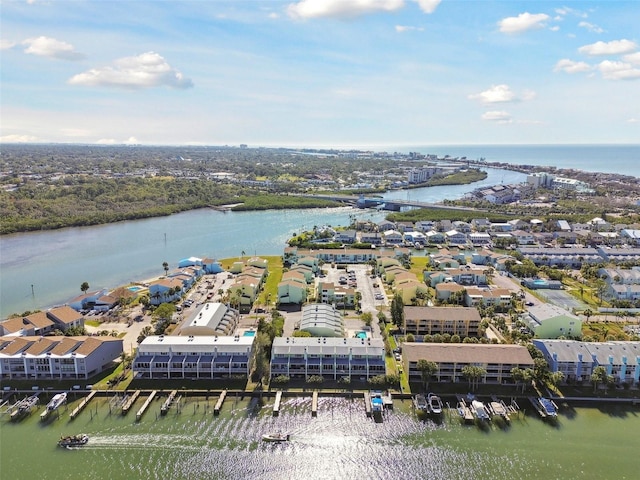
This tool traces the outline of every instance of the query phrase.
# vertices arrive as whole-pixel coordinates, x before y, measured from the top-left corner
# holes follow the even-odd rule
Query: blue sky
[[[0,138],[1,142],[29,142],[236,145],[243,142],[253,146],[351,146],[489,144],[639,143],[640,123],[640,1],[530,1],[364,0],[236,1],[1,0],[1,43]]]

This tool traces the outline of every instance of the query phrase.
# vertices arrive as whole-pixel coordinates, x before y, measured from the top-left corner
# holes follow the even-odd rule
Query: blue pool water
[[[546,280],[542,279],[537,279],[532,282],[536,285],[546,285],[549,283]]]
[[[144,289],[142,288],[144,287],[136,286],[131,286],[126,288],[132,292],[137,292]]]
[[[243,336],[248,337],[254,337],[256,332],[252,330],[248,330],[243,333]]]
[[[358,331],[360,332],[356,332],[356,337],[362,339],[366,339],[367,337],[367,333],[363,331]]]

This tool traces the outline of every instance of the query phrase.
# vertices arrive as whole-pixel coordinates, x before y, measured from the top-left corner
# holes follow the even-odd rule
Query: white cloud
[[[516,93],[512,92],[509,86],[505,84],[494,85],[481,93],[468,95],[468,98],[472,100],[477,100],[484,104],[505,103],[517,101]]]
[[[36,142],[38,139],[34,136],[28,135],[10,134],[12,135],[7,135],[0,137],[0,143],[29,143]]]
[[[621,58],[625,61],[636,65],[640,65],[640,52],[636,52],[626,55],[625,55]]]
[[[7,50],[13,48],[16,44],[16,43],[6,39],[1,39],[0,42],[0,50]]]
[[[135,89],[162,86],[183,89],[192,87],[193,83],[180,72],[171,67],[162,56],[154,52],[148,52],[137,56],[118,59],[110,66],[95,68],[76,75],[69,79],[68,83],[74,85],[122,87]]]
[[[24,51],[24,53],[51,58],[66,60],[80,60],[84,58],[84,55],[76,51],[72,44],[49,37],[41,36],[36,38],[30,38],[23,41],[22,44],[28,46]]]
[[[555,64],[554,71],[562,71],[570,74],[590,71],[593,68],[585,62],[579,62],[573,61],[569,59],[562,59]]]
[[[296,3],[289,4],[287,8],[287,14],[292,18],[297,19],[320,18],[351,18],[377,12],[389,12],[396,11],[404,6],[404,0],[302,0]]]
[[[636,118],[629,118],[627,121],[627,123],[640,123],[640,120]]]
[[[419,6],[421,10],[425,13],[429,14],[433,13],[441,2],[441,0],[414,0]]]
[[[600,63],[597,67],[604,79],[615,80],[627,80],[640,79],[640,69],[634,67],[629,63],[617,61],[609,61],[607,60]]]
[[[604,30],[600,27],[598,26],[585,21],[580,21],[582,22],[579,22],[578,26],[586,29],[591,32],[601,34],[599,33],[604,33]]]
[[[400,33],[406,32],[409,31],[423,31],[425,30],[421,27],[409,26],[399,25],[395,25],[395,30]]]
[[[488,111],[483,114],[481,118],[486,121],[490,121],[500,123],[511,123],[512,119],[511,115],[505,111]]]
[[[531,14],[527,12],[520,14],[516,17],[508,17],[503,19],[498,22],[499,30],[504,33],[518,33],[534,29],[539,29],[544,27],[546,21],[550,18],[549,15],[543,14]]]
[[[578,52],[592,56],[611,55],[616,55],[634,52],[639,47],[636,43],[629,40],[624,39],[620,40],[617,40],[606,42],[599,41],[595,43],[583,46],[578,49]]]

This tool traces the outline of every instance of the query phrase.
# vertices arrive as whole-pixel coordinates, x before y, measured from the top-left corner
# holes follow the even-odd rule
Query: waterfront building
[[[0,322],[0,335],[7,336],[43,336],[51,332],[55,329],[55,323],[47,316],[46,312],[41,311],[22,317],[16,317]]]
[[[422,382],[422,375],[416,366],[419,360],[433,361],[439,367],[435,375],[438,382],[464,382],[468,380],[463,376],[462,371],[465,366],[478,366],[486,369],[486,374],[480,379],[480,383],[486,383],[499,384],[512,382],[511,370],[515,367],[523,369],[533,368],[534,362],[526,347],[518,345],[496,344],[436,343],[402,343],[402,353],[404,368],[408,375],[409,382],[413,383]]]
[[[340,312],[334,306],[325,303],[313,304],[305,305],[302,309],[302,314],[300,324],[300,330],[305,331],[310,333],[312,337],[343,337],[345,332],[344,329],[344,321]]]
[[[523,257],[532,261],[537,267],[542,265],[574,268],[580,268],[583,263],[599,263],[604,261],[604,258],[598,249],[585,247],[583,248],[554,248],[532,247],[519,247],[517,250]]]
[[[228,378],[235,375],[248,376],[253,355],[253,348],[255,336],[166,336],[147,336],[139,346],[132,367],[137,378],[161,379],[172,378],[190,378],[201,379]]]
[[[602,366],[606,369],[606,374],[611,375],[617,384],[626,383],[630,385],[638,385],[640,378],[640,342],[634,341],[588,342],[568,340],[534,339],[533,343],[543,354],[549,365],[551,372],[563,372],[565,382],[574,382],[589,381],[595,367]]]
[[[0,378],[9,379],[40,379],[45,380],[88,379],[105,370],[112,367],[114,360],[118,359],[123,353],[123,339],[105,336],[85,337],[70,337],[52,336],[46,337],[34,336],[16,337],[9,337],[0,337]]]
[[[240,316],[239,311],[221,303],[204,303],[196,308],[189,318],[183,324],[179,331],[179,335],[186,336],[229,336],[234,332],[238,324]]]
[[[456,334],[462,337],[477,336],[481,318],[479,313],[476,308],[458,307],[439,307],[417,306],[408,306],[404,308],[405,333],[417,335],[452,334]]]
[[[524,321],[534,333],[536,337],[550,339],[562,336],[581,336],[582,321],[579,317],[564,309],[552,304],[547,303],[543,303],[534,306],[528,307],[528,311],[524,316]]]
[[[70,300],[67,305],[79,312],[79,311],[92,308],[100,298],[109,292],[105,289],[101,289],[91,292],[86,292]]]
[[[182,280],[178,278],[161,278],[149,284],[149,293],[150,303],[157,306],[161,304],[175,301],[179,299],[183,291],[184,285]]]
[[[293,378],[307,378],[312,375],[320,375],[327,379],[338,380],[343,378],[359,380],[363,381],[378,375],[384,375],[386,371],[384,341],[380,338],[342,338],[276,337],[273,341],[271,363],[271,378],[283,375]]]

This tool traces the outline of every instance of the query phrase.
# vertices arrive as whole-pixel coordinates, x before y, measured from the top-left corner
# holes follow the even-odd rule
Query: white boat
[[[472,412],[477,419],[482,421],[487,420],[491,420],[487,412],[483,402],[474,399],[471,403],[471,408]]]
[[[262,435],[262,440],[266,442],[285,442],[290,440],[290,435],[281,433],[277,432],[279,433],[269,433]]]
[[[538,401],[544,412],[547,417],[557,417],[557,408],[555,404],[552,400],[543,397],[539,397]]]
[[[417,394],[414,398],[414,404],[416,409],[420,412],[428,412],[429,410],[429,405],[426,398],[423,394]]]
[[[509,414],[505,404],[503,402],[499,401],[492,401],[490,404],[491,409],[496,416],[500,416],[501,417],[507,422],[511,421],[510,420]]]
[[[47,405],[46,409],[50,412],[54,411],[59,408],[62,404],[66,402],[67,398],[67,394],[68,393],[64,392],[62,393],[56,394]]]
[[[443,406],[442,401],[439,396],[433,394],[429,394],[428,396],[428,400],[429,408],[431,413],[437,415],[441,414]]]

